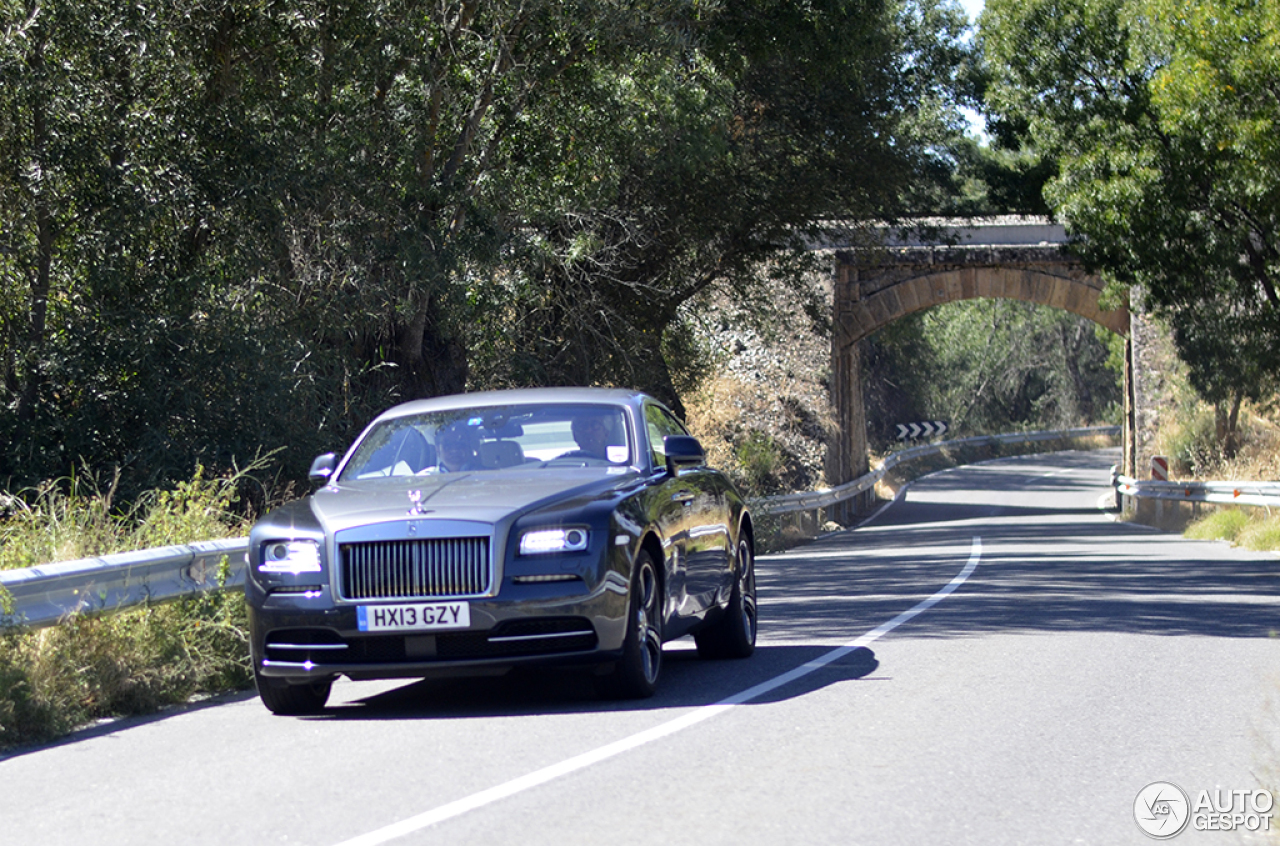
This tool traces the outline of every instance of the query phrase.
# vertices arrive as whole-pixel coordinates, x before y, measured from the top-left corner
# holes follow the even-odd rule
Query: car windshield
[[[518,466],[541,467],[629,465],[633,454],[622,407],[582,404],[540,404],[460,409],[391,418],[377,425],[361,440],[341,476],[344,481],[382,477],[493,470]]]

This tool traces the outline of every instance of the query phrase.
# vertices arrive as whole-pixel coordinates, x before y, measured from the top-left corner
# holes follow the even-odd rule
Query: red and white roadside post
[[[1168,481],[1169,477],[1168,466],[1168,458],[1164,456],[1152,456],[1150,460],[1151,478],[1154,481]]]

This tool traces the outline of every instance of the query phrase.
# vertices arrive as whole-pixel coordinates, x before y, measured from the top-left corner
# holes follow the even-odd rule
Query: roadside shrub
[[[1224,540],[1234,543],[1249,522],[1249,517],[1243,510],[1231,508],[1216,511],[1192,523],[1184,532],[1184,536],[1191,539],[1208,540]]]
[[[34,631],[15,625],[11,598],[0,594],[0,748],[48,741],[96,719],[142,714],[186,701],[194,695],[244,688],[253,682],[248,654],[247,614],[241,590],[202,593],[179,601],[93,617],[74,614],[56,626]],[[198,466],[191,479],[170,490],[147,493],[123,513],[113,509],[114,486],[101,487],[91,476],[46,483],[9,498],[9,514],[0,521],[0,570],[109,553],[245,535],[254,516],[237,509],[240,488],[254,482],[250,473],[263,465],[257,461],[248,468],[211,478]],[[218,578],[224,583],[230,572],[225,560]]]
[[[1280,550],[1280,518],[1273,517],[1251,521],[1240,533],[1237,539],[1238,544],[1248,549],[1256,551],[1263,551]]]
[[[1280,550],[1280,516],[1262,516],[1243,508],[1228,508],[1220,509],[1193,523],[1184,532],[1184,537],[1202,540],[1223,540],[1254,551]]]
[[[55,626],[33,631],[9,625],[0,634],[0,748],[48,741],[96,719],[151,713],[166,706],[185,702],[194,695],[245,688],[253,681],[248,656],[247,616],[241,591],[204,594],[167,605],[149,606],[101,617],[74,615]]]
[[[126,508],[117,508],[115,501],[117,476],[105,488],[94,475],[87,473],[47,482],[5,497],[9,514],[0,519],[0,569],[18,569],[53,562],[100,556],[109,553],[245,535],[254,515],[241,507],[241,490],[249,486],[263,487],[252,475],[266,467],[271,455],[259,457],[247,466],[209,479],[203,466],[197,465],[190,480],[179,483],[171,490],[145,492]]]
[[[57,561],[96,556],[121,548],[128,531],[120,517],[112,514],[114,486],[109,486],[104,493],[93,476],[74,476],[65,480],[45,482],[7,498],[9,514],[0,523],[0,569],[19,569]]]
[[[1186,415],[1166,425],[1161,431],[1162,448],[1171,460],[1170,475],[1175,478],[1202,478],[1214,472],[1224,462],[1224,456],[1217,439],[1215,424],[1212,412],[1199,405]]]
[[[753,496],[774,492],[779,486],[779,476],[784,469],[784,456],[776,441],[766,433],[756,430],[750,432],[747,436],[735,449],[739,468],[743,478],[744,486]]]

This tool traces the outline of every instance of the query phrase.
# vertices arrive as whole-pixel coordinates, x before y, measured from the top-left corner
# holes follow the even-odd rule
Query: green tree
[[[7,3],[0,57],[0,206],[4,409],[0,421],[6,446],[0,473],[61,474],[80,458],[129,464],[132,476],[187,474],[196,458],[222,463],[265,444],[287,443],[300,454],[323,442],[339,447],[371,412],[398,398],[465,388],[474,288],[502,258],[499,248],[528,212],[513,187],[548,164],[520,158],[531,139],[545,135],[572,73],[627,61],[660,43],[672,21],[643,4],[508,2],[203,3],[36,2]]]
[[[0,301],[4,413],[0,418],[0,435],[11,448],[5,451],[3,469],[66,470],[79,454],[114,450],[135,430],[107,407],[129,416],[118,400],[134,391],[149,344],[164,348],[168,331],[191,332],[175,326],[175,316],[187,322],[202,285],[196,274],[203,232],[197,188],[181,165],[195,150],[175,119],[191,105],[179,42],[155,8],[126,3],[50,4],[32,1],[5,3],[0,50]]]
[[[187,475],[198,460],[217,467],[283,443],[291,477],[316,450],[342,447],[369,415],[393,401],[482,385],[610,381],[648,388],[675,402],[696,298],[717,285],[756,298],[759,262],[783,254],[773,268],[796,279],[806,237],[831,217],[891,217],[906,210],[911,181],[946,168],[940,144],[957,129],[955,76],[963,55],[959,10],[950,0],[826,0],[805,4],[768,0],[729,4],[594,0],[165,0],[0,0],[0,439],[0,475],[23,481],[64,474],[79,461],[124,465],[123,490]]]
[[[900,320],[873,336],[863,348],[864,394],[868,408],[885,409],[869,422],[871,441],[886,445],[896,438],[895,424],[938,419],[946,420],[955,432],[994,433],[1022,428],[1062,428],[1105,421],[1121,402],[1120,376],[1110,358],[1108,332],[1068,312],[1017,301],[996,299],[950,303]]]
[[[1051,206],[1081,240],[1076,249],[1120,286],[1138,285],[1154,310],[1168,318],[1195,389],[1219,408],[1223,437],[1229,447],[1240,399],[1271,397],[1280,385],[1280,324],[1275,279],[1280,267],[1280,147],[1277,143],[1280,11],[1274,3],[1242,0],[991,0],[981,20],[981,43],[991,80],[987,102],[1057,169],[1045,192]]]
[[[912,185],[946,169],[940,143],[958,134],[963,19],[955,3],[828,0],[807,4],[760,0],[707,8],[692,23],[678,54],[661,63],[626,67],[624,75],[592,77],[591,116],[577,111],[561,116],[560,133],[597,139],[602,168],[583,207],[548,206],[529,217],[529,239],[510,283],[515,326],[499,356],[527,368],[509,375],[513,381],[621,382],[643,386],[679,406],[667,359],[687,305],[714,288],[748,304],[765,296],[764,280],[787,282],[796,296],[805,296],[804,275],[813,265],[807,241],[831,220],[891,218],[913,210]],[[598,131],[580,132],[581,122],[600,122]]]

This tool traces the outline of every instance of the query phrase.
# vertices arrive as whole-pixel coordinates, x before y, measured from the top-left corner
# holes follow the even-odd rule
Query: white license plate
[[[357,606],[358,626],[359,631],[423,631],[466,628],[470,626],[469,604],[465,602],[444,602],[440,603],[415,603],[388,605]]]

